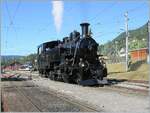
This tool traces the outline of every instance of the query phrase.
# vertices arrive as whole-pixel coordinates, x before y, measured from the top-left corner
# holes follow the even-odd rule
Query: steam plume
[[[57,33],[59,33],[61,29],[63,14],[64,5],[63,7],[63,1],[52,1],[52,14],[54,18],[54,21]]]

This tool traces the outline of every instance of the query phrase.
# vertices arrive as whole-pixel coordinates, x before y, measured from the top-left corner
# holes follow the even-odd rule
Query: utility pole
[[[128,20],[129,20],[128,16],[128,12],[126,12],[124,16],[125,16],[125,24],[126,38],[126,52],[125,50],[126,56],[126,73],[128,70],[128,35],[129,37],[128,28]]]
[[[148,38],[147,43],[148,41],[147,46],[148,50],[147,51],[148,55],[147,53],[147,63],[150,64],[150,1],[148,1],[149,11],[148,9],[149,14],[148,17],[149,15],[147,26],[148,36]]]
[[[150,65],[150,19],[148,22],[148,62]]]

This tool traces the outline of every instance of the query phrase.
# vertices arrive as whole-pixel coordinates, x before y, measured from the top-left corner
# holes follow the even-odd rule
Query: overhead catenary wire
[[[19,9],[21,4],[21,0],[18,0],[18,3],[14,12],[14,15],[12,17],[13,20],[15,20],[15,18]]]
[[[9,28],[12,22],[11,16],[9,11],[8,6],[7,0],[5,1],[5,5],[6,9],[8,16],[8,17],[10,21],[9,25],[8,25],[6,33],[7,37],[8,37]],[[7,43],[8,43],[6,38],[5,43],[6,44],[5,46],[7,49]]]
[[[121,17],[124,13],[124,12],[128,11],[128,13],[132,13],[136,11],[141,10],[139,9],[143,7],[142,6],[146,3],[142,3],[144,4],[141,4],[134,8],[129,9],[119,13],[120,16],[121,14]],[[115,23],[123,23],[121,21],[121,20],[117,21],[119,20],[115,21],[114,22],[114,23],[109,21],[110,22],[108,22],[104,24],[102,24],[100,21],[101,24],[100,25],[104,25],[102,26],[107,25],[111,25]],[[100,16],[102,15],[97,15],[97,17]],[[113,20],[112,18],[111,20]],[[130,22],[132,22],[131,20]],[[114,18],[115,18],[115,17],[114,16]],[[122,20],[122,21],[123,21],[124,20]]]
[[[14,26],[14,29],[13,27],[14,25],[14,20],[17,14],[17,12],[19,9],[21,2],[21,0],[18,0],[18,3],[16,8],[14,12],[14,14],[12,17],[10,11],[8,7],[8,2],[9,1],[5,0],[5,5],[6,11],[8,15],[9,21],[10,21],[7,27],[6,34],[8,38],[9,30],[10,32],[10,27],[12,27],[14,30],[16,35],[16,37],[18,37],[17,32],[17,30]],[[7,49],[8,43],[8,39],[5,39],[5,46]]]
[[[118,34],[118,32],[112,31],[114,32],[109,32],[103,33],[99,34],[101,33],[94,35],[94,37],[102,36],[100,37],[104,36],[116,33]]]
[[[146,3],[142,3],[144,4],[141,4],[134,8],[127,10],[127,11],[131,13],[132,12],[134,12],[138,10],[142,7],[144,7],[142,6]]]
[[[50,23],[49,23],[42,28],[43,29],[38,29],[37,31],[39,34],[44,31],[47,30],[50,25]],[[69,13],[75,8],[72,7],[67,9],[67,13]]]
[[[101,24],[100,22],[100,26],[104,26],[105,25],[106,26],[114,24],[124,23],[122,22],[119,20],[120,21],[117,20],[116,22],[112,23],[113,22],[109,22],[106,24]],[[140,4],[140,5],[134,8],[128,10],[130,14],[131,11],[131,13],[139,10],[140,7],[144,5],[142,4]],[[98,36],[106,36],[104,34],[106,33],[103,34],[102,32],[98,32],[99,34],[100,35],[95,34],[97,35],[93,35],[97,37]],[[107,31],[106,35],[110,34],[111,32],[108,32]],[[119,28],[118,30],[119,30],[117,33],[116,31],[117,34],[121,33],[119,32],[120,30]],[[123,15],[123,12],[119,13],[122,15]],[[134,22],[132,21],[134,20],[130,21],[130,23]],[[111,33],[115,33],[116,32],[113,32]]]
[[[17,12],[19,9],[21,2],[21,0],[18,0],[18,3],[14,12],[14,14],[15,15],[11,16],[8,6],[8,4],[7,0],[6,0],[5,5],[6,9],[10,22],[8,26],[10,26],[14,25],[14,21],[17,14]]]
[[[11,16],[8,6],[8,4],[7,0],[5,2],[5,4],[6,10],[10,21],[9,26],[11,26],[15,23],[13,22],[16,15],[17,11],[19,8],[21,2],[20,1],[22,0],[19,0],[19,1],[16,8],[13,16]]]
[[[6,31],[9,31],[9,27],[14,26],[14,21],[15,18],[17,14],[17,12],[19,9],[21,2],[21,0],[18,0],[18,2],[16,8],[14,12],[14,14],[15,15],[11,16],[8,6],[8,4],[7,0],[5,1],[5,5],[6,9],[10,22],[8,26],[8,30]],[[17,33],[17,29],[16,31],[15,26],[14,29]]]
[[[21,0],[19,0],[19,1],[16,8],[14,15],[18,14],[16,13],[19,8],[20,5],[19,5],[21,2]],[[10,17],[12,16],[9,14],[10,19],[10,23],[13,22],[12,23],[14,27],[14,22],[13,24],[14,18],[15,16]],[[135,9],[140,10],[136,8],[138,7],[128,10],[132,12],[136,11],[137,10]],[[108,10],[107,7],[104,11],[104,12]],[[111,4],[112,6],[116,4],[115,2],[115,4]],[[97,18],[97,14],[95,17]],[[42,31],[46,30],[44,29],[45,30],[40,30]],[[108,26],[110,24],[109,22]],[[141,4],[140,6],[142,6]],[[6,8],[8,9],[8,7]],[[104,25],[103,23],[102,25]],[[7,1],[8,0],[6,0],[6,1]],[[111,6],[111,8],[112,8],[112,7]],[[9,12],[10,11],[8,11],[8,12]],[[101,11],[101,13],[102,13],[102,12]],[[12,17],[13,17],[13,18],[12,19]],[[94,20],[94,17],[93,18]],[[11,20],[12,20],[13,21],[11,21]]]
[[[105,13],[106,13],[106,11],[110,10],[112,7],[116,5],[116,3],[112,3],[114,4],[109,5],[109,7],[103,9],[99,12],[93,17],[87,20],[89,21],[93,21],[98,18],[100,14]]]

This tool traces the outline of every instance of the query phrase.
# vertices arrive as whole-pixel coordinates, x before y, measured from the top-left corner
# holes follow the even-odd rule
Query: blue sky
[[[60,39],[60,40],[64,37],[70,35],[68,34],[74,30],[82,31],[79,24],[82,22],[88,22],[91,24],[91,28],[93,33],[93,37],[99,44],[103,44],[119,35],[120,32],[123,32],[119,29],[124,28],[125,24],[124,13],[128,10],[129,22],[129,29],[135,29],[143,25],[148,21],[149,15],[149,5],[147,1],[128,1],[110,0],[108,1],[94,0],[94,2],[86,0],[64,0],[61,5],[62,5],[60,9],[63,10],[61,16],[61,20],[60,31],[57,31],[56,26],[59,22],[55,24],[54,20],[54,16],[52,13],[54,7],[51,0],[31,0],[33,1],[25,0],[3,0],[1,6],[1,55],[27,55],[31,53],[35,53],[38,45],[44,42],[54,40]],[[54,10],[57,10],[56,6]]]

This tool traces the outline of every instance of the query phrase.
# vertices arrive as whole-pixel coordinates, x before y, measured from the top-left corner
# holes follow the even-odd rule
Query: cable
[[[21,0],[19,0],[15,11],[14,10],[13,21],[15,19],[17,12],[18,11],[21,4]]]
[[[141,6],[142,6],[146,3],[142,3],[144,4],[141,4],[138,6],[132,9],[126,10],[129,12],[133,12],[139,10]]]
[[[17,14],[17,10],[18,11],[21,4],[21,0],[19,0],[15,11],[14,12],[13,19],[12,17],[13,21],[14,21]],[[18,39],[17,31],[18,30],[14,27],[14,30],[16,34],[16,38]],[[14,24],[12,25],[14,26]]]
[[[38,29],[38,31],[37,31],[39,34],[44,31],[49,27],[50,23],[48,24],[43,28],[42,29]]]
[[[5,1],[5,5],[6,9],[8,16],[8,17],[10,21],[9,26],[8,24],[6,34],[8,35],[8,33],[10,29],[10,27],[14,26],[14,30],[16,33],[16,37],[18,37],[16,28],[15,28],[13,20],[15,19],[16,15],[21,3],[21,0],[19,0],[16,8],[13,16],[11,16],[8,6],[8,4],[7,0]],[[8,46],[8,42],[6,38],[5,45],[6,43],[5,47],[7,48]],[[8,36],[7,36],[7,37],[8,37]]]
[[[5,4],[6,10],[7,11],[10,22],[11,24],[12,20],[8,7],[8,5],[7,0],[5,0]]]
[[[10,23],[12,26],[13,22],[14,18],[15,19],[17,12],[19,9],[21,2],[21,0],[18,0],[18,3],[16,8],[14,12],[14,15],[12,17],[8,8],[8,4],[7,0],[6,1],[6,5],[5,3],[7,14],[8,12],[8,16],[10,20]]]
[[[112,31],[114,32],[109,32],[97,35],[98,34],[94,35],[94,37],[103,36],[104,36],[116,33],[118,34],[118,32],[116,32]]]
[[[116,3],[114,3],[110,5],[107,9],[105,8],[103,9],[93,17],[90,19],[87,20],[92,21],[98,18],[99,16],[99,14],[104,13],[106,13],[107,10],[111,10],[109,9],[116,5]]]
[[[126,10],[130,13],[134,12],[140,9],[140,7],[144,5],[144,4],[145,3],[141,4],[138,6],[134,8],[128,10]],[[102,25],[106,25],[104,26],[108,25],[115,24],[111,22],[109,24],[107,21],[107,24],[100,24]],[[118,15],[123,15],[125,11],[123,12],[122,12]],[[117,24],[120,23],[121,23],[121,22],[117,20],[116,24],[117,22]],[[130,22],[131,22],[131,21],[130,20]]]

